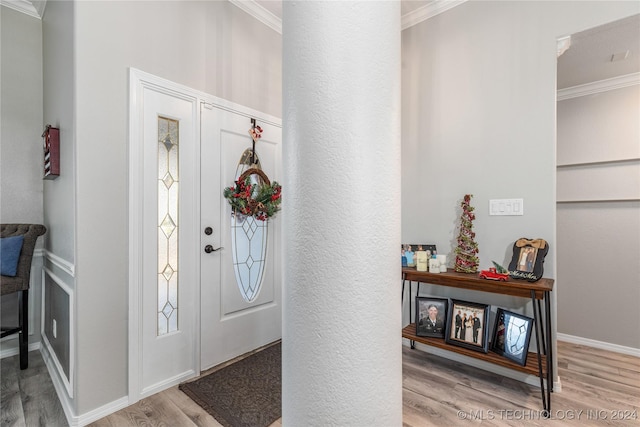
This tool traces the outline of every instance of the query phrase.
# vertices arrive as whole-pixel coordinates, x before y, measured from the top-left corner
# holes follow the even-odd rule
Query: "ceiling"
[[[562,89],[640,72],[640,14],[570,35],[570,46],[558,59],[557,88]]]
[[[574,34],[559,42],[559,54],[562,42],[568,48],[558,57],[557,88],[563,89],[622,76],[640,73],[640,14],[626,18]],[[407,28],[463,3],[468,0],[401,0],[402,30]],[[280,33],[282,24],[282,0],[228,0],[237,6]],[[0,0],[4,5],[40,18],[46,6],[46,0]]]

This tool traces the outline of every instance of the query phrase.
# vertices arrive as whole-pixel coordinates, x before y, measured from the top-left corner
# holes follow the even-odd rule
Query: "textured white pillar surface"
[[[402,426],[400,258],[400,5],[394,1],[367,2],[285,1],[283,5],[284,192],[283,215],[285,251],[284,269],[285,273],[283,319],[283,425],[290,426]]]

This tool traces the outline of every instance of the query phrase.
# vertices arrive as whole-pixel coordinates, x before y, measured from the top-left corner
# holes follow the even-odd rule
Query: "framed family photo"
[[[416,297],[416,335],[428,337],[444,338],[446,326],[448,306],[448,299],[425,297]]]
[[[489,335],[487,326],[489,318],[490,305],[451,299],[449,304],[448,317],[445,335],[445,341],[450,344],[485,353],[488,353],[488,341]]]
[[[530,339],[533,325],[533,319],[522,315],[498,308],[496,315],[496,320],[492,336],[491,345],[491,350],[523,366],[526,364]]]
[[[402,267],[415,267],[417,262],[416,252],[421,251],[426,251],[428,256],[429,257],[437,253],[436,245],[432,244],[401,244],[401,253]]]

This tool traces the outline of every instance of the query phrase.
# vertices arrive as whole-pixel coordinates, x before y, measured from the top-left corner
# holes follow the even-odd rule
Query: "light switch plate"
[[[524,215],[524,206],[523,199],[493,199],[489,200],[489,216],[519,216]]]

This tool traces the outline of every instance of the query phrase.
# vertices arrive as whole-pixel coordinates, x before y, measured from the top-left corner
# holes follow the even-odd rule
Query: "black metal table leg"
[[[540,381],[541,393],[543,405],[543,414],[547,419],[550,415],[549,405],[547,399],[547,394],[545,388],[545,378],[543,374],[541,351],[543,345],[541,341],[542,335],[543,335],[541,313],[538,312],[539,306],[536,302],[535,290],[531,290],[531,295],[534,311],[534,323],[537,349],[538,370]]]
[[[410,305],[409,314],[409,324],[411,324],[411,321],[413,317],[413,305],[411,301],[411,298],[413,283],[412,281],[409,281],[409,307]],[[415,341],[411,340],[410,341],[410,347],[411,349],[415,349]],[[418,285],[419,287],[419,283],[418,281]]]
[[[541,330],[542,334],[541,336],[542,346],[542,352],[545,356],[547,353],[547,349],[546,330],[545,323],[543,327]],[[537,306],[537,312],[542,323],[543,316],[542,318],[541,301],[542,300],[536,300]]]
[[[550,394],[553,390],[554,378],[553,355],[552,338],[551,333],[552,329],[551,324],[551,316],[550,295],[549,291],[544,292],[545,308],[546,323],[547,335],[547,363],[547,394],[548,410],[551,410],[550,406],[551,398]]]

